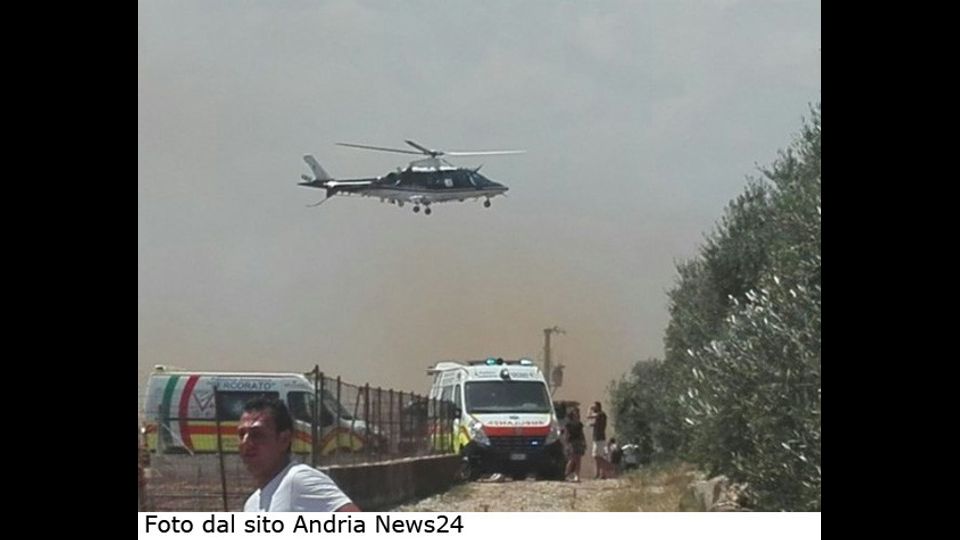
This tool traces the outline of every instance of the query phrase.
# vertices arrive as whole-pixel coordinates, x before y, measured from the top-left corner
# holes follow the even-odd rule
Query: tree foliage
[[[665,359],[638,362],[629,375],[611,386],[617,429],[623,438],[641,440],[654,458],[679,456],[697,462],[710,471],[747,483],[753,507],[766,510],[820,510],[820,476],[821,176],[821,106],[817,104],[794,143],[747,185],[744,191],[729,204],[715,231],[706,237],[697,257],[677,264],[677,285],[669,291],[670,321],[665,334]]]

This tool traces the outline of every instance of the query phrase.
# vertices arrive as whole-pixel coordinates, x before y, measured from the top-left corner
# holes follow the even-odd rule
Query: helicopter
[[[492,181],[479,173],[480,167],[472,169],[453,166],[440,156],[471,156],[517,154],[526,152],[522,150],[468,152],[448,152],[431,149],[406,139],[407,144],[417,151],[347,143],[335,143],[340,146],[379,151],[419,155],[426,155],[426,158],[413,161],[405,168],[374,178],[346,179],[335,179],[326,172],[312,155],[307,154],[303,158],[315,176],[301,175],[300,186],[326,189],[326,196],[320,202],[309,206],[318,206],[334,195],[360,195],[380,198],[381,202],[389,202],[402,208],[406,202],[413,205],[413,212],[418,213],[423,206],[424,215],[431,215],[431,204],[457,200],[462,202],[468,199],[484,199],[483,207],[490,207],[492,198],[498,195],[505,195],[509,188],[502,184]]]

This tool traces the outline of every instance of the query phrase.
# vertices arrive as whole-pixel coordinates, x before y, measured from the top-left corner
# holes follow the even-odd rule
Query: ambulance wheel
[[[463,456],[459,473],[459,479],[462,481],[476,481],[480,476],[478,469],[474,466],[468,458],[464,457]]]

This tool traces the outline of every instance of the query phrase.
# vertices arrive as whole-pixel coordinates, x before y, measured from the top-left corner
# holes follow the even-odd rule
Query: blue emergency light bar
[[[501,357],[490,357],[481,361],[467,361],[471,365],[481,364],[489,366],[510,365],[533,366],[535,365],[533,361],[528,358],[522,358],[518,360],[506,360]]]

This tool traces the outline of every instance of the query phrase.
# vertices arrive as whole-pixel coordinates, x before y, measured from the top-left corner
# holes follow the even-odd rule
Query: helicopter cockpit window
[[[490,181],[480,174],[475,172],[471,172],[471,179],[473,183],[476,187],[484,187],[490,185],[491,183]]]
[[[474,186],[471,177],[472,171],[458,170],[451,175],[451,180],[452,184],[447,186],[453,188],[470,188]]]

